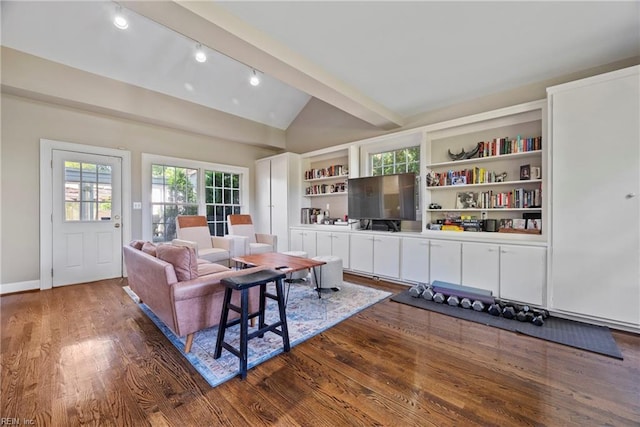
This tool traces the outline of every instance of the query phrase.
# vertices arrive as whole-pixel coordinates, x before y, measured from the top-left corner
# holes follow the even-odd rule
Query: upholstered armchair
[[[211,236],[210,231],[204,216],[188,215],[180,215],[176,217],[176,230],[177,238],[172,241],[174,245],[194,247],[197,258],[226,266],[230,266],[230,257],[234,252],[234,240],[227,237],[215,236]]]
[[[251,216],[246,214],[227,215],[228,232],[230,237],[236,239],[235,246],[236,253],[231,256],[251,255],[260,253],[273,252],[277,252],[277,236],[275,235],[256,233],[252,221]]]

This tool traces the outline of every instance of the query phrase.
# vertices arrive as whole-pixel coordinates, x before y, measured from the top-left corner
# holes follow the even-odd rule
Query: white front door
[[[121,158],[115,157],[60,150],[53,150],[52,161],[53,176],[52,213],[53,236],[52,243],[52,286],[59,286],[93,281],[122,276],[122,259],[121,255],[122,239],[122,191]]]

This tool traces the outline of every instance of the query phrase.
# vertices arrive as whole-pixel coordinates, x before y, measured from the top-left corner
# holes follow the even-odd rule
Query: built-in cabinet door
[[[278,235],[278,251],[282,252],[289,250],[289,243],[285,240],[288,234],[289,220],[288,211],[289,213],[288,198],[289,190],[288,186],[289,160],[288,156],[284,155],[271,158],[271,229],[270,234]]]
[[[303,244],[304,230],[292,229],[290,232],[290,250],[293,251],[303,251]]]
[[[462,285],[493,291],[491,292],[496,297],[500,295],[499,288],[499,276],[500,254],[498,245],[477,243],[465,243],[462,243]]]
[[[333,255],[332,248],[332,240],[333,240],[331,232],[326,232],[318,231],[316,239],[316,251],[319,256]]]
[[[638,66],[550,89],[553,147],[552,213],[553,241],[551,268],[550,304],[552,308],[636,325],[640,325],[640,83]]]
[[[309,258],[315,257],[317,254],[317,233],[314,231],[304,231],[302,237],[303,242],[302,249],[306,253]]]
[[[373,266],[374,274],[386,277],[396,278],[400,278],[400,243],[401,239],[399,237],[375,235],[374,238]]]
[[[332,255],[340,257],[342,260],[343,268],[350,268],[350,244],[349,233],[341,233],[332,233]]]
[[[373,273],[373,252],[374,236],[369,234],[354,234],[351,235],[350,248],[350,268],[355,271],[359,271],[369,273]]]
[[[500,245],[500,298],[537,305],[543,305],[544,289],[546,285],[546,248],[542,247],[533,247]]]
[[[452,242],[440,240],[432,240],[430,243],[430,277],[431,283],[435,280],[443,281],[456,284],[461,284],[461,243],[457,242]]]
[[[401,278],[406,281],[412,282],[429,283],[429,240],[418,238],[410,238],[404,237],[402,240],[401,267]]]
[[[256,208],[252,217],[255,230],[260,233],[271,234],[271,216],[272,212],[271,193],[271,159],[256,161]]]

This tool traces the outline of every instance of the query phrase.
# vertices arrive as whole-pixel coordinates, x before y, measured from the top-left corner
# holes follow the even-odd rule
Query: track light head
[[[203,49],[201,44],[199,42],[196,47],[195,58],[196,62],[202,63],[206,62],[207,58],[207,56]]]
[[[252,86],[258,86],[260,83],[260,79],[257,74],[254,68],[253,73],[250,78],[249,81]]]
[[[118,5],[116,8],[116,14],[115,12],[113,23],[115,27],[122,30],[127,29],[129,25],[128,21],[122,11],[121,7]]]

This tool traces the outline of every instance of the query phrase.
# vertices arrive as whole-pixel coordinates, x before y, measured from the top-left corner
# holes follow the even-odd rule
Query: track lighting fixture
[[[207,56],[203,49],[201,44],[199,42],[196,47],[195,57],[196,61],[202,63],[206,62],[207,58]]]
[[[121,6],[117,5],[116,10],[116,14],[115,12],[113,23],[117,28],[122,30],[127,29],[129,25],[128,21],[125,16],[122,12]]]
[[[260,79],[257,74],[255,69],[254,69],[249,81],[252,86],[258,86],[260,83]]]

